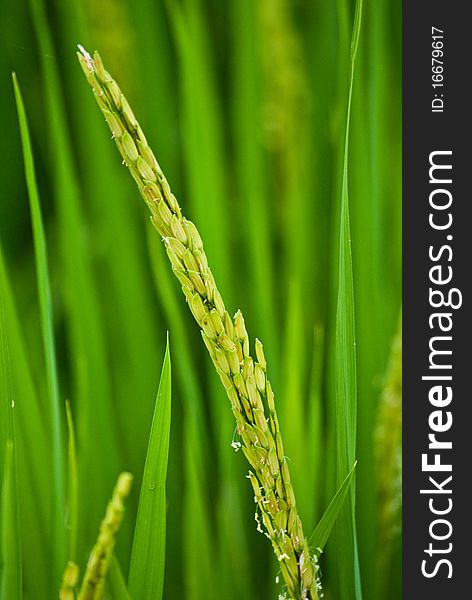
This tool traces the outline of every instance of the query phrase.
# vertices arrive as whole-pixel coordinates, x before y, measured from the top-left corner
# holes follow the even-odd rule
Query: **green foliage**
[[[356,462],[346,477],[337,491],[319,522],[315,530],[310,538],[310,543],[314,548],[317,555],[321,553],[327,541],[345,500],[354,475],[355,468],[357,463]]]
[[[171,418],[171,368],[169,346],[168,340],[166,350],[151,428],[138,508],[130,565],[129,582],[130,593],[136,598],[159,600],[162,596],[164,581],[166,525],[166,484]]]
[[[14,403],[12,398],[11,385],[10,359],[5,321],[4,306],[0,295],[0,385],[2,400],[0,407],[3,429],[1,439],[2,448],[4,455],[3,479],[1,484],[0,503],[1,509],[0,516],[0,558],[2,566],[0,581],[0,597],[7,598],[22,599],[22,569],[21,538],[19,524],[18,489],[15,449],[15,428],[13,415]]]
[[[381,0],[364,4],[361,33],[355,28],[356,74],[350,91],[351,45],[356,2],[213,0],[124,0],[56,2],[45,0],[6,1],[0,26],[0,115],[2,134],[0,141],[0,294],[9,367],[0,357],[0,475],[3,507],[0,524],[2,600],[24,596],[33,599],[57,597],[60,578],[69,559],[84,571],[114,481],[120,471],[131,471],[135,480],[109,572],[105,597],[126,599],[138,506],[166,330],[172,336],[172,417],[166,490],[165,598],[269,600],[281,592],[270,544],[256,529],[252,493],[242,452],[233,452],[234,422],[225,395],[146,215],[76,63],[75,43],[98,49],[120,82],[176,195],[202,233],[209,260],[231,315],[241,307],[249,331],[260,334],[279,408],[280,426],[305,533],[321,527],[325,539],[339,509],[339,516],[320,558],[324,595],[334,600],[353,600],[361,582],[363,600],[377,600],[380,584],[384,600],[398,600],[401,568],[398,550],[383,548],[385,581],[377,582],[378,542],[385,539],[378,489],[382,453],[373,451],[379,401],[386,393],[383,384],[400,307],[401,223],[400,3]],[[17,71],[29,119],[31,144],[21,149],[27,138],[24,112],[20,133],[10,71]],[[34,240],[31,232],[24,161],[27,166]],[[350,103],[350,132],[346,143],[346,122]],[[18,516],[11,508],[16,488]],[[14,419],[14,439],[6,425]],[[68,420],[63,404],[70,398]]]
[[[129,600],[131,599],[125,580],[118,562],[115,556],[113,556],[111,562],[107,580],[108,582],[110,592],[114,600]]]
[[[31,215],[34,243],[42,341],[45,360],[46,374],[51,423],[52,438],[53,476],[53,516],[54,522],[53,531],[55,567],[57,574],[65,559],[64,534],[65,494],[65,480],[63,437],[57,368],[49,272],[46,243],[33,157],[25,110],[19,86],[15,75],[13,75],[14,92],[17,105],[19,124],[22,141],[25,172]]]
[[[337,485],[341,485],[356,457],[357,405],[357,377],[354,290],[351,244],[350,212],[348,182],[350,141],[351,111],[355,69],[362,15],[362,0],[356,2],[356,8],[351,45],[349,80],[347,91],[343,157],[340,186],[341,192],[338,279],[335,330],[334,361],[334,428],[336,459],[336,467],[335,476]],[[339,593],[341,598],[349,598],[362,599],[358,557],[355,511],[355,489],[352,485],[347,503],[341,512],[336,528],[337,559],[336,568],[339,581]]]
[[[15,466],[14,443],[11,439],[7,441],[4,462],[3,480],[1,490],[1,529],[2,533],[1,540],[2,574],[0,585],[0,593],[2,598],[11,598],[18,599],[22,598],[22,573],[21,540],[19,533],[18,496],[17,482]]]

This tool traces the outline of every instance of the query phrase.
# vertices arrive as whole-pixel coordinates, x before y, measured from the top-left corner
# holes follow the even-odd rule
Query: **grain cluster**
[[[174,273],[180,283],[188,305],[201,330],[201,335],[228,396],[235,419],[240,440],[232,445],[241,448],[251,467],[248,475],[253,489],[258,527],[271,541],[286,587],[285,598],[318,600],[320,585],[317,575],[318,567],[310,552],[297,509],[287,461],[284,451],[272,388],[267,376],[267,367],[262,343],[256,339],[252,356],[249,338],[242,313],[238,310],[232,319],[229,315],[208,264],[201,237],[195,225],[185,218],[131,108],[116,82],[106,70],[98,53],[90,55],[81,47],[78,56],[82,67],[123,159],[150,210],[152,223],[162,237]]]

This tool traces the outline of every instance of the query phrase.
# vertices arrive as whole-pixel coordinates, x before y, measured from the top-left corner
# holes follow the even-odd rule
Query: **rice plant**
[[[325,4],[306,1],[123,0],[55,2],[40,0],[16,3],[7,0],[0,23],[1,128],[0,273],[0,598],[214,599],[325,598],[333,600],[396,600],[401,595],[399,426],[401,421],[399,327],[401,261],[400,4],[385,1],[364,3],[347,0]],[[78,66],[75,51],[78,42],[101,54],[78,53],[100,111]],[[136,183],[147,206],[138,204]],[[119,158],[102,114],[121,153]]]
[[[112,133],[124,162],[128,168],[151,212],[151,221],[163,240],[175,275],[179,281],[190,309],[201,330],[202,337],[230,401],[240,442],[233,442],[236,449],[240,447],[255,472],[248,472],[267,537],[271,542],[280,565],[290,598],[318,598],[316,572],[298,513],[287,461],[284,451],[272,388],[266,374],[267,365],[262,344],[257,338],[255,344],[256,362],[251,355],[249,338],[241,311],[230,317],[208,264],[201,237],[195,225],[182,216],[180,207],[147,142],[144,134],[118,84],[105,69],[99,54],[95,52],[93,58],[80,46],[79,60]]]

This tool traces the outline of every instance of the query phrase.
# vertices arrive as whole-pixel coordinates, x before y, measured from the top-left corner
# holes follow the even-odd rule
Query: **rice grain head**
[[[249,338],[241,311],[237,311],[233,318],[229,316],[208,264],[201,237],[195,225],[185,218],[131,108],[116,82],[106,70],[98,53],[91,55],[79,46],[78,58],[98,104],[109,126],[124,163],[129,170],[150,210],[152,223],[162,237],[174,273],[180,283],[188,305],[201,330],[201,335],[230,401],[244,453],[253,470],[248,473],[254,492],[254,498],[266,536],[271,542],[285,583],[287,600],[318,600],[320,587],[317,561],[310,553],[297,510],[287,461],[284,452],[272,389],[267,376],[267,368],[262,343],[255,339],[255,360],[251,355]]]
[[[75,600],[75,589],[78,583],[79,573],[79,568],[77,564],[73,561],[69,561],[64,571],[60,589],[59,594],[59,600]]]
[[[120,474],[107,507],[104,519],[102,521],[98,538],[89,558],[83,580],[76,600],[100,600],[103,596],[105,581],[110,565],[117,534],[122,522],[124,514],[124,500],[129,495],[133,478],[130,473],[125,472]],[[70,562],[64,574],[64,580],[70,567]]]

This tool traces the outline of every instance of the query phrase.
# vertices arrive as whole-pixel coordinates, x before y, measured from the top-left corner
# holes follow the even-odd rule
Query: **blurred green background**
[[[117,556],[126,577],[140,484],[167,329],[170,333],[173,374],[171,443],[169,464],[165,598],[263,600],[277,597],[276,569],[269,542],[257,532],[245,457],[231,448],[235,427],[229,404],[180,292],[135,186],[119,158],[76,59],[76,43],[98,50],[128,98],[185,214],[199,226],[213,272],[230,313],[241,307],[250,336],[263,340],[305,534],[310,535],[336,490],[335,352],[342,174],[354,4],[350,1],[288,0],[69,0],[3,0],[0,18],[0,190],[1,291],[11,366],[11,388],[16,407],[19,515],[22,534],[24,598],[41,599],[58,595],[57,565],[65,562],[67,551],[56,547],[47,533],[52,512],[52,432],[40,327],[32,234],[11,71],[17,72],[28,114],[47,238],[61,400],[70,399],[77,432],[79,479],[79,531],[75,558],[83,569],[118,471],[132,471],[136,481],[117,544]],[[352,104],[348,170],[356,329],[357,378],[356,521],[361,585],[365,600],[397,600],[401,595],[400,515],[397,454],[399,411],[380,411],[381,399],[401,393],[392,381],[399,358],[392,348],[401,308],[401,3],[396,0],[365,1]],[[325,598],[351,600],[339,588],[340,553],[333,535],[321,558]],[[24,419],[37,419],[28,430],[21,427]],[[2,420],[2,461],[7,432]]]

